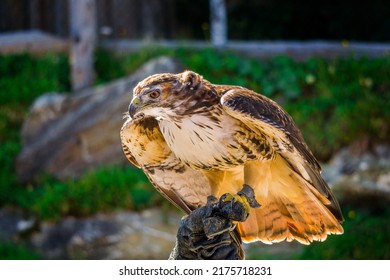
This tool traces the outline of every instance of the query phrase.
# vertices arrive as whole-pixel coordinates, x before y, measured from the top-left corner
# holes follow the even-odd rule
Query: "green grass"
[[[16,55],[0,55],[0,104],[17,103],[28,104],[38,96],[45,92],[56,91],[61,92],[68,91],[70,87],[69,74],[69,65],[66,55],[47,55],[39,58],[35,58],[27,54],[18,54]]]
[[[78,216],[85,216],[93,214],[99,211],[111,211],[121,209],[126,209],[141,210],[145,208],[161,204],[162,198],[151,185],[142,171],[129,168],[117,167],[108,167],[88,173],[78,180],[69,180],[61,182],[54,179],[46,179],[35,187],[32,187],[30,199],[26,200],[19,200],[18,204],[25,208],[29,208],[42,219],[58,219],[63,216],[69,215]]]
[[[37,260],[42,259],[42,258],[39,253],[35,252],[34,250],[30,249],[23,245],[11,243],[12,242],[0,242],[0,260]]]
[[[286,57],[277,57],[268,61],[259,61],[227,52],[220,52],[209,49],[194,51],[186,49],[171,50],[157,49],[145,49],[133,54],[121,55],[114,55],[99,50],[96,55],[96,83],[100,84],[131,73],[150,58],[162,54],[171,55],[181,60],[186,67],[201,74],[213,83],[241,85],[262,93],[278,102],[292,115],[310,146],[318,158],[326,160],[338,149],[358,139],[368,138],[374,141],[390,142],[390,57],[371,59],[339,59],[327,61],[316,57],[304,62],[296,62]],[[20,129],[29,106],[35,98],[45,92],[58,92],[69,91],[69,66],[65,55],[49,55],[37,58],[26,54],[18,55],[0,56],[0,205],[12,204],[21,207],[42,219],[56,220],[65,215],[83,216],[92,214],[98,211],[111,211],[117,209],[141,209],[161,203],[163,199],[147,181],[141,171],[123,167],[108,167],[88,173],[78,180],[60,181],[44,176],[36,182],[25,185],[18,182],[14,168],[14,160],[21,148],[20,139]],[[388,243],[387,235],[390,231],[386,222],[390,217],[388,211],[380,215],[373,215],[357,209],[354,216],[349,217],[345,224],[346,233],[342,236],[330,237],[327,242],[315,244],[307,248],[301,258],[379,258],[388,257],[389,248],[382,244]]]
[[[41,177],[38,182],[32,184],[22,185],[16,180],[15,175],[11,173],[7,184],[1,185],[0,205],[13,204],[33,213],[42,220],[57,220],[64,216],[70,215],[79,217],[91,215],[99,211],[112,211],[122,209],[142,210],[149,207],[161,205],[163,201],[162,197],[151,185],[141,170],[125,167],[111,166],[89,172],[79,179],[72,179],[61,181],[45,176]]]

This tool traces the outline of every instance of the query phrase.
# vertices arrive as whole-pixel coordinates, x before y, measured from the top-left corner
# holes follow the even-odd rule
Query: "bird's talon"
[[[247,198],[244,196],[237,194],[238,195],[224,194],[227,196],[223,199],[221,199],[220,204],[229,203],[231,204],[238,203],[242,204],[247,212],[251,211],[250,210],[250,205]]]
[[[253,188],[246,184],[244,184],[242,190],[238,192],[238,196],[239,195],[246,198],[247,201],[251,208],[259,208],[261,205],[257,202]]]
[[[229,193],[226,193],[224,194],[220,197],[220,204],[232,201],[233,197],[234,196]]]
[[[250,211],[250,206],[246,198],[239,195],[232,195],[228,193],[221,196],[216,209],[220,216],[224,217],[233,221],[245,221]]]

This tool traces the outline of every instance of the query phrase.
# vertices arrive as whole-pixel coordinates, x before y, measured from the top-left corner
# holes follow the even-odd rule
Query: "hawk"
[[[139,83],[134,89],[133,98],[129,106],[129,111],[120,133],[123,151],[130,162],[143,170],[156,189],[168,200],[187,213],[205,204],[209,195],[218,197],[225,193],[236,194],[245,183],[253,188],[256,199],[262,207],[250,209],[250,214],[247,220],[237,225],[239,233],[244,242],[261,241],[268,244],[285,240],[289,241],[296,240],[304,244],[325,240],[328,234],[343,234],[342,224],[343,219],[339,205],[327,184],[320,175],[321,167],[305,143],[302,135],[291,117],[275,102],[260,94],[240,86],[214,85],[195,72],[187,71],[178,74],[167,73],[150,76]]]

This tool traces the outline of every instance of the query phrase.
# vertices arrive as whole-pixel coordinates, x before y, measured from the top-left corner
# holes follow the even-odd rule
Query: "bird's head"
[[[191,71],[187,71],[177,74],[172,74],[168,73],[152,75],[140,82],[134,89],[133,94],[133,98],[129,106],[129,114],[132,119],[148,116],[159,118],[167,118],[171,115],[183,114],[188,113],[195,108],[198,108],[210,105],[209,103],[216,98],[216,94],[213,85],[206,80],[200,75]]]

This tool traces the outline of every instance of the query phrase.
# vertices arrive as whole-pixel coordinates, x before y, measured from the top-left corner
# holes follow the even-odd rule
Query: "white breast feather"
[[[176,124],[171,120],[161,120],[159,123],[162,133],[168,145],[178,158],[189,163],[200,164],[215,163],[215,158],[220,158],[227,153],[228,142],[231,141],[231,132],[235,124],[230,118],[221,118],[223,121],[219,123],[212,122],[207,116],[198,115],[194,115],[183,119],[182,121]]]

